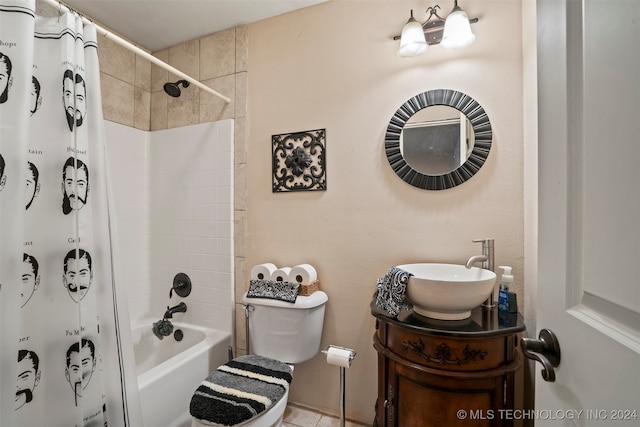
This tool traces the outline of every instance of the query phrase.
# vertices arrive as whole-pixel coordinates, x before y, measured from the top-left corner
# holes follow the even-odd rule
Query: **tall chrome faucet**
[[[492,271],[495,271],[494,251],[494,239],[490,238],[485,238],[483,239],[474,239],[473,242],[478,243],[482,243],[482,255],[473,256],[466,262],[466,268],[471,268],[474,263],[478,262],[482,262],[482,268]],[[494,299],[494,291],[493,289],[489,297],[482,305],[484,308],[491,309],[495,308],[496,306]]]

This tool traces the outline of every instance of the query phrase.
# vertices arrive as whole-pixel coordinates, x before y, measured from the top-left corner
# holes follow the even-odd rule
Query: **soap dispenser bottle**
[[[515,280],[511,274],[512,267],[508,266],[499,266],[499,268],[503,270],[501,281],[499,286],[498,299],[498,311],[506,313],[510,312],[509,301],[509,288],[510,284]]]

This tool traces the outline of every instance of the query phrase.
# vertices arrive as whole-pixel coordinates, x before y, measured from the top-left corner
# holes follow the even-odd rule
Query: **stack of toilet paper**
[[[293,267],[284,267],[278,268],[274,263],[265,263],[254,266],[251,270],[251,280],[270,280],[280,282],[290,282],[300,284],[299,295],[307,296],[318,290],[318,281],[316,268],[309,264],[300,264]]]

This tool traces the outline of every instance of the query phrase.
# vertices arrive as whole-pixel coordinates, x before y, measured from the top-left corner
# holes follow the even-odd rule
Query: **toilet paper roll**
[[[348,368],[350,367],[353,357],[353,350],[348,349],[334,346],[330,346],[326,352],[327,356],[327,363],[333,365]]]
[[[291,270],[291,267],[282,267],[280,268],[275,270],[270,276],[272,281],[282,281],[286,282],[290,281],[289,278],[289,274]]]
[[[316,270],[312,265],[308,264],[302,264],[293,266],[289,274],[289,278],[291,282],[295,282],[299,283],[303,285],[307,285],[317,280],[317,274]]]
[[[250,276],[252,280],[270,280],[272,275],[277,269],[276,265],[269,263],[265,263],[254,266],[251,271],[251,276]]]

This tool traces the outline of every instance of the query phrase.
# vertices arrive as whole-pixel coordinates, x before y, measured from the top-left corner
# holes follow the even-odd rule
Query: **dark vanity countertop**
[[[396,319],[392,318],[386,312],[375,305],[375,295],[370,305],[372,315],[384,321],[417,331],[455,337],[486,337],[520,332],[525,330],[524,318],[520,313],[510,314],[498,312],[497,308],[489,311],[479,307],[472,310],[471,317],[463,320],[437,320],[418,315],[410,311],[402,311]]]

